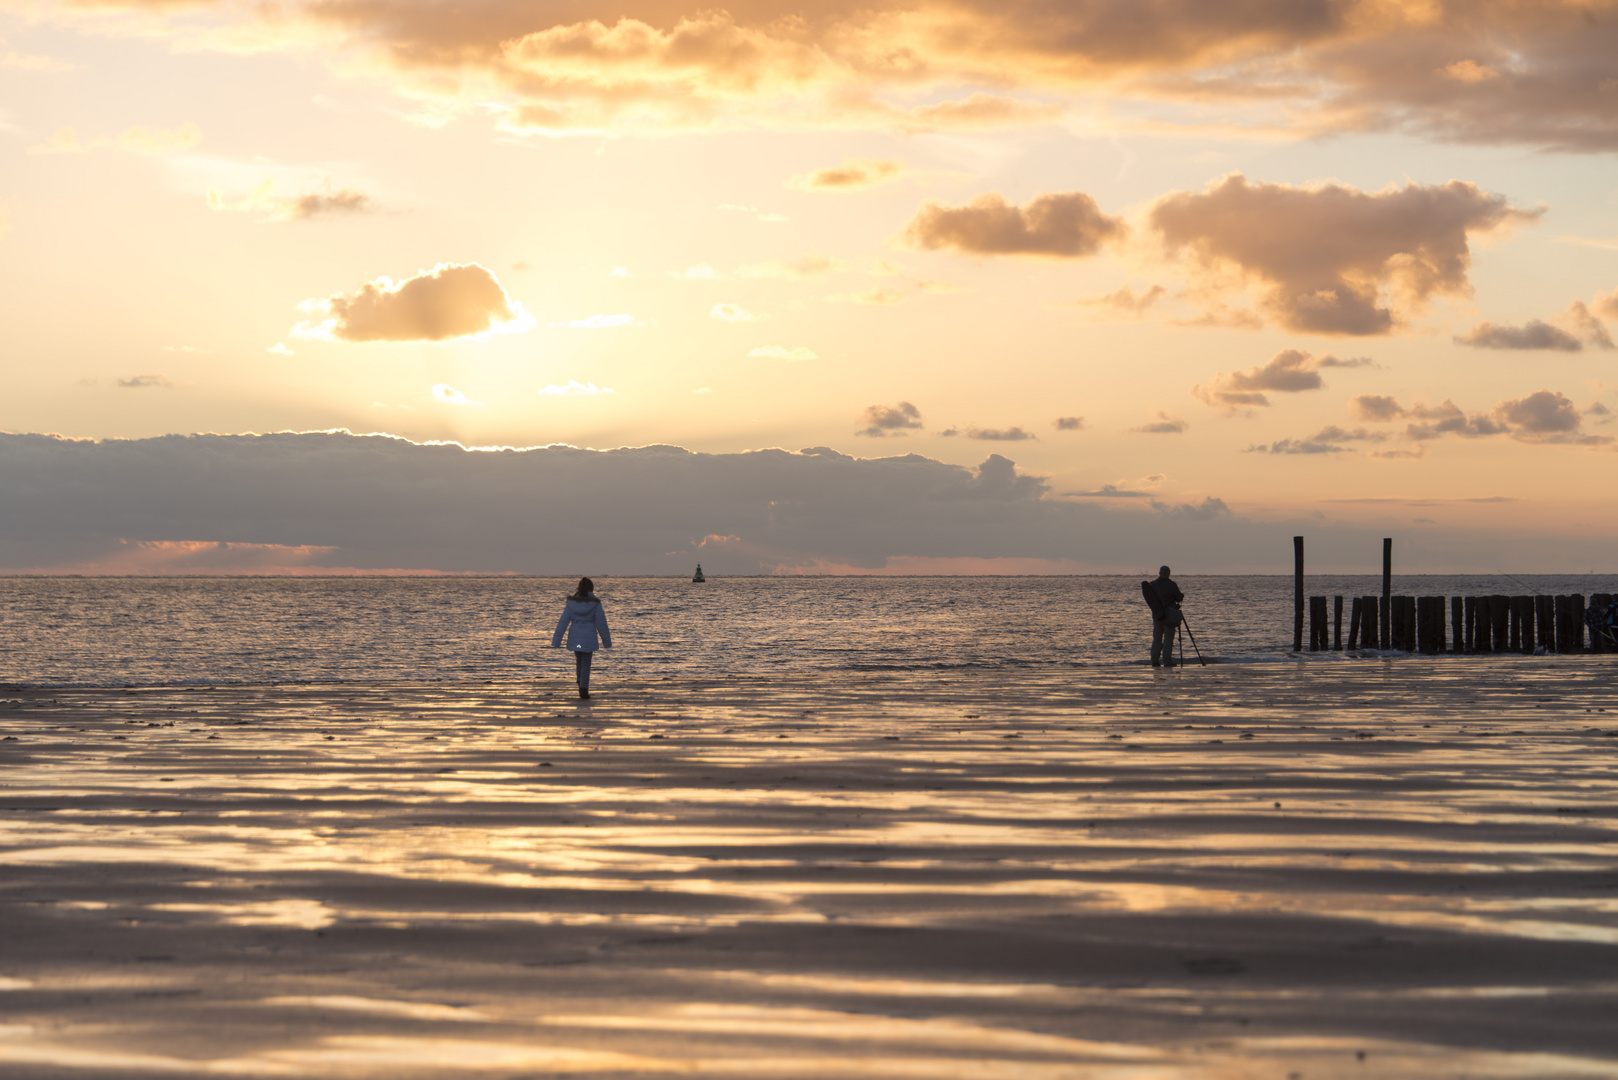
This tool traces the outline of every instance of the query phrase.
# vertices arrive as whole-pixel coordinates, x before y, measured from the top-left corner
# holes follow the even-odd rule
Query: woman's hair
[[[581,577],[575,594],[578,598],[583,599],[590,597],[593,593],[593,581],[588,577]]]

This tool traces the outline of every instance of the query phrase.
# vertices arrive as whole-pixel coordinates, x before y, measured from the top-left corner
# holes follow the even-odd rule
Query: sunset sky
[[[1060,0],[677,3],[673,0],[421,1],[0,0],[0,433],[0,494],[31,517],[0,528],[0,570],[379,569],[568,572],[600,551],[604,572],[856,570],[1149,570],[1172,553],[1202,571],[1288,569],[1293,531],[1319,536],[1333,569],[1375,564],[1374,538],[1393,534],[1431,570],[1612,570],[1618,513],[1618,0]],[[428,480],[414,443],[476,447],[685,448],[689,475],[648,479],[673,450],[594,455],[583,493],[560,481],[576,457],[475,455]],[[159,445],[63,441],[335,431],[408,439],[297,443],[335,456],[291,464],[286,440],[168,440],[164,468],[125,468],[107,456]],[[485,543],[506,499],[528,497],[557,515],[588,518],[614,506],[611,544],[574,519],[564,539],[534,510],[529,550]],[[442,484],[466,498],[468,535],[394,546],[399,520],[435,514]],[[359,448],[380,446],[386,505],[339,536]],[[283,509],[261,520],[207,499],[172,504],[180,476],[220,476],[219,447],[231,447],[230,498]],[[962,506],[961,515],[901,512],[877,532],[872,518],[911,504]],[[492,474],[506,458],[527,468],[526,490]],[[816,528],[781,525],[787,504],[812,508]],[[926,458],[901,469],[841,458]]]

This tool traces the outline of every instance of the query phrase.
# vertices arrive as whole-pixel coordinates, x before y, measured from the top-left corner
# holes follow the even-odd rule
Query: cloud
[[[1566,311],[1556,317],[1556,325],[1535,319],[1522,326],[1500,326],[1487,322],[1475,326],[1467,334],[1453,339],[1458,343],[1480,348],[1503,350],[1545,350],[1571,352],[1581,351],[1588,345],[1605,351],[1615,348],[1613,339],[1599,318],[1581,301],[1574,300]],[[1596,298],[1597,311],[1603,311],[1603,297]]]
[[[374,211],[374,204],[369,196],[357,191],[345,188],[330,194],[313,193],[295,197],[288,202],[287,217],[297,220],[305,220],[325,216],[337,216],[368,213]]]
[[[28,148],[30,154],[83,154],[98,150],[111,148],[146,156],[165,156],[180,153],[192,148],[202,141],[202,132],[196,125],[187,123],[175,128],[159,128],[140,125],[129,127],[113,137],[95,139],[87,143],[80,141],[72,127],[58,128],[44,143]]]
[[[1228,411],[1253,407],[1267,407],[1270,403],[1265,391],[1291,393],[1322,389],[1324,382],[1319,373],[1320,368],[1352,368],[1368,366],[1372,363],[1368,358],[1343,360],[1330,355],[1316,358],[1312,354],[1295,349],[1286,349],[1275,355],[1267,364],[1227,375],[1220,371],[1209,386],[1196,385],[1192,389],[1193,395],[1211,406],[1223,407]]]
[[[1172,504],[1155,500],[1149,503],[1152,509],[1173,520],[1186,521],[1205,521],[1232,514],[1229,507],[1220,499],[1208,495],[1199,503],[1186,503]]]
[[[1187,259],[1211,280],[1252,278],[1262,284],[1261,306],[1286,329],[1299,332],[1364,336],[1388,334],[1437,295],[1469,296],[1470,235],[1495,232],[1540,215],[1511,207],[1502,196],[1488,194],[1461,180],[1428,187],[1413,184],[1371,193],[1336,184],[1305,187],[1253,182],[1236,173],[1200,192],[1176,192],[1159,199],[1147,216],[1167,253]]]
[[[283,342],[279,342],[265,349],[269,353],[286,356],[295,355],[295,351],[290,348]]]
[[[1455,342],[1481,348],[1512,350],[1536,350],[1581,351],[1584,344],[1571,334],[1542,321],[1534,320],[1521,327],[1499,326],[1485,322],[1475,327],[1465,335],[1456,337]]]
[[[464,393],[446,384],[436,384],[431,387],[431,394],[437,400],[445,404],[460,407],[483,407],[483,403],[469,399]]]
[[[845,270],[849,268],[846,264],[819,254],[809,254],[794,260],[781,260],[741,266],[735,272],[735,277],[747,279],[808,279],[818,277],[836,270]]]
[[[904,171],[901,163],[887,160],[851,160],[839,166],[821,169],[794,180],[792,186],[808,191],[830,191],[835,192],[861,190],[894,179]]]
[[[534,319],[518,303],[512,302],[492,273],[479,264],[441,263],[399,283],[383,276],[366,284],[349,297],[340,293],[323,301],[307,300],[300,307],[308,313],[327,315],[321,322],[301,322],[290,331],[293,337],[351,342],[441,341],[454,338],[525,332],[534,326]]]
[[[1166,294],[1166,289],[1160,285],[1154,285],[1138,297],[1129,286],[1125,285],[1111,293],[1079,299],[1078,304],[1083,306],[1104,308],[1113,315],[1130,318],[1139,318],[1160,299]]]
[[[1121,489],[1116,484],[1105,484],[1099,489],[1092,491],[1076,491],[1062,493],[1068,496],[1086,498],[1152,498],[1151,492]]]
[[[1261,443],[1249,446],[1246,452],[1266,453],[1278,455],[1318,454],[1347,452],[1347,448],[1337,444],[1310,440],[1299,440],[1287,438],[1272,443],[1267,446]]]
[[[1490,412],[1468,414],[1448,398],[1437,406],[1419,404],[1405,409],[1393,397],[1363,396],[1351,402],[1351,410],[1361,418],[1380,422],[1409,420],[1403,436],[1411,441],[1427,441],[1451,434],[1465,438],[1482,438],[1505,435],[1521,442],[1591,446],[1607,445],[1613,441],[1611,437],[1584,434],[1581,430],[1583,416],[1571,400],[1559,392],[1542,390],[1523,398],[1502,400]]]
[[[984,194],[965,207],[946,207],[930,202],[925,204],[906,228],[905,240],[913,246],[930,250],[948,249],[967,254],[1079,257],[1095,254],[1104,244],[1123,237],[1126,229],[1121,219],[1105,216],[1093,198],[1080,191],[1038,196],[1025,207],[1010,206],[999,193]]]
[[[1184,419],[1173,417],[1159,409],[1156,414],[1158,420],[1129,430],[1139,433],[1164,434],[1179,434],[1188,429],[1189,425]]]
[[[788,360],[792,361],[811,360],[819,359],[818,354],[806,347],[798,347],[790,349],[777,345],[755,347],[746,354],[750,357]]]
[[[1143,13],[1138,0],[961,0],[941,5],[892,0],[807,6],[762,1],[708,10],[697,5],[639,4],[629,9],[586,0],[558,7],[488,0],[448,8],[399,0],[303,0],[212,9],[205,22],[194,4],[131,0],[43,7],[36,17],[145,38],[163,34],[185,51],[306,50],[339,69],[381,79],[432,121],[493,111],[506,131],[549,135],[722,127],[944,129],[1050,122],[1069,104],[1113,119],[1114,126],[1151,131],[1166,102],[1181,106],[1182,126],[1225,134],[1307,137],[1337,132],[1406,132],[1419,138],[1588,152],[1618,149],[1618,120],[1611,106],[1618,39],[1610,0],[1585,3],[1484,0],[1444,4],[1388,3],[1377,0],[1239,0],[1160,0]]]
[[[709,312],[710,318],[732,323],[760,321],[768,317],[764,315],[756,315],[739,305],[731,303],[716,303]]]
[[[599,314],[573,320],[554,322],[547,325],[551,328],[610,329],[647,326],[647,322],[640,320],[628,313],[618,313],[616,314]]]
[[[298,565],[306,573],[391,570],[561,575],[588,565],[596,576],[687,573],[706,537],[737,537],[702,548],[705,570],[729,574],[788,572],[832,565],[868,569],[951,565],[917,560],[979,559],[1073,560],[1072,572],[1125,572],[1139,565],[1142,536],[1153,536],[1154,563],[1195,565],[1200,572],[1271,573],[1290,565],[1290,537],[1307,530],[1305,521],[1248,519],[1210,498],[1161,500],[1155,513],[1137,497],[1060,498],[1039,478],[992,453],[973,469],[912,454],[864,459],[819,448],[706,454],[666,445],[596,450],[559,446],[471,451],[453,444],[421,445],[388,436],[319,432],[91,440],[0,432],[0,571],[64,572],[126,560],[133,545],[271,545],[261,565]],[[1404,549],[1407,568],[1490,561],[1509,542],[1512,554],[1558,565],[1587,565],[1592,543],[1554,526],[1508,542],[1470,527],[1413,539]],[[1385,533],[1344,524],[1311,535],[1311,559],[1319,566],[1353,566]],[[216,559],[216,570],[253,572],[253,567],[192,546],[196,559]]]
[[[670,271],[670,276],[678,280],[697,281],[708,281],[723,280],[725,276],[708,263],[698,263],[690,266],[682,271]]]
[[[986,429],[974,427],[967,428],[964,433],[964,437],[975,440],[986,441],[1018,441],[1037,440],[1037,437],[1018,426],[1005,429]],[[944,434],[951,434],[953,430]]]
[[[167,376],[160,374],[144,374],[116,380],[116,385],[121,388],[132,389],[159,388],[173,388],[175,384]]]
[[[895,408],[876,404],[865,409],[862,420],[867,426],[854,434],[869,437],[883,437],[891,435],[903,435],[905,430],[920,429],[924,427],[919,410],[911,402],[901,401]]]
[[[610,388],[599,388],[592,382],[580,383],[575,380],[570,380],[564,385],[548,384],[539,391],[540,396],[595,396],[615,394],[614,390]]]
[[[1027,102],[1003,96],[977,92],[963,98],[920,107],[895,115],[895,126],[902,131],[913,133],[941,130],[981,130],[1051,123],[1059,119],[1064,111],[1062,106]]]
[[[1609,294],[1599,294],[1591,305],[1594,309],[1595,314],[1603,318],[1618,320],[1618,288]]]
[[[1055,429],[1062,431],[1082,430],[1084,426],[1084,417],[1076,416],[1059,417],[1051,423]]]
[[[1259,444],[1249,446],[1246,452],[1266,453],[1284,455],[1335,453],[1349,451],[1348,443],[1383,443],[1390,437],[1384,432],[1374,432],[1362,427],[1350,430],[1334,425],[1329,425],[1310,437],[1301,439],[1285,438],[1267,445]]]

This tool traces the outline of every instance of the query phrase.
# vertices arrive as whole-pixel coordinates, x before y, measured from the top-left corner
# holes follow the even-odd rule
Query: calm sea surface
[[[547,647],[572,580],[544,578],[0,578],[0,680],[11,684],[81,686],[508,678],[560,673],[567,660]],[[917,671],[979,666],[1120,664],[1145,659],[1151,623],[1135,577],[1084,577],[716,578],[700,585],[672,578],[615,578],[598,580],[616,647],[598,656],[598,680],[732,672],[757,675],[788,669]],[[1176,578],[1189,597],[1183,608],[1203,655],[1225,661],[1283,661],[1291,642],[1292,579],[1283,575]],[[1395,577],[1395,594],[1440,595],[1615,592],[1618,578],[1608,576],[1403,576]],[[1381,592],[1377,577],[1311,576],[1308,593],[1351,596]]]

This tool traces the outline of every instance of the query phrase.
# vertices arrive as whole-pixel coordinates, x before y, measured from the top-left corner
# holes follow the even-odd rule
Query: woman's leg
[[[575,652],[577,682],[581,698],[589,696],[589,679],[593,652],[585,651]]]

